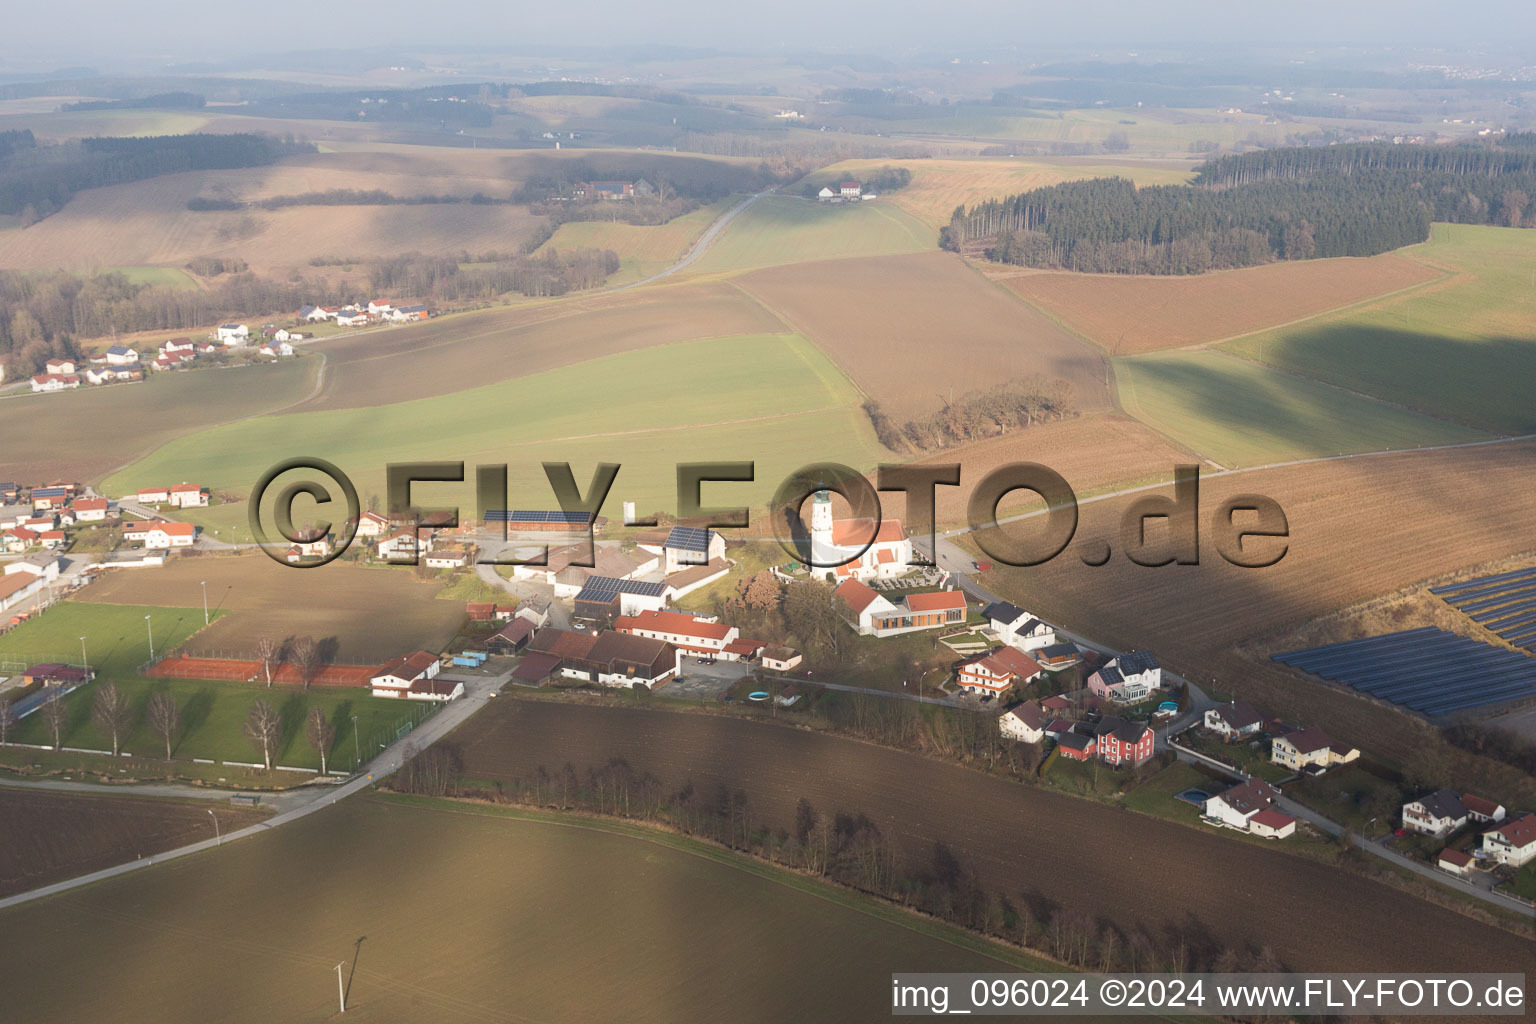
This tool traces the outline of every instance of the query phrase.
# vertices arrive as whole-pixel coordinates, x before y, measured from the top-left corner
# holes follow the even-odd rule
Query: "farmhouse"
[[[23,526],[18,525],[5,530],[0,536],[0,548],[9,553],[20,553],[37,543],[38,534]]]
[[[485,640],[486,650],[490,653],[500,655],[515,654],[524,648],[535,634],[536,630],[535,624],[524,618],[514,618]]]
[[[1002,643],[1028,652],[1056,644],[1055,631],[1042,621],[1008,602],[995,602],[984,609],[982,614]]]
[[[397,658],[381,667],[369,680],[373,696],[399,698],[405,696],[415,683],[435,679],[440,669],[440,663],[437,657],[425,651],[417,651]]]
[[[35,393],[48,393],[77,388],[81,386],[81,378],[73,374],[45,374],[32,377],[30,382],[31,390]]]
[[[464,545],[444,545],[433,550],[425,556],[425,562],[428,568],[441,569],[451,569],[463,567],[468,564],[472,556],[472,549]]]
[[[105,356],[107,365],[114,366],[133,366],[139,362],[139,354],[137,350],[127,346],[115,345],[108,349]]]
[[[1319,774],[1334,765],[1349,762],[1359,758],[1359,750],[1335,744],[1320,728],[1312,727],[1278,737],[1273,741],[1271,761],[1297,771],[1308,770]]]
[[[664,608],[675,595],[675,591],[668,583],[640,581],[598,576],[587,576],[585,584],[574,598],[574,610],[577,615],[597,620],[621,616],[634,616],[646,611],[658,611]]]
[[[1000,695],[1017,685],[1022,686],[1041,676],[1043,671],[1038,663],[1027,655],[1012,647],[1002,647],[961,663],[957,669],[957,681],[960,688],[970,693]]]
[[[1129,721],[1112,716],[1107,716],[1095,726],[1098,754],[1105,762],[1115,766],[1126,765],[1136,766],[1144,763],[1152,757],[1154,746],[1154,735],[1151,729],[1142,723]]]
[[[801,653],[795,649],[779,645],[764,647],[761,657],[763,667],[768,670],[786,672],[795,668],[801,664],[803,659]]]
[[[146,549],[165,549],[192,546],[196,537],[196,525],[189,523],[156,521],[126,522],[123,527],[123,537],[125,541],[142,543]]]
[[[1234,701],[1227,704],[1208,709],[1205,713],[1203,721],[1204,727],[1229,742],[1259,732],[1262,726],[1263,716],[1247,701]]]
[[[218,341],[227,346],[234,346],[242,344],[249,338],[249,330],[245,324],[224,323],[216,328],[215,335]]]
[[[393,308],[392,303],[387,300],[373,299],[368,302],[366,308],[370,314],[381,314],[386,313]]]
[[[174,355],[192,355],[197,348],[190,338],[183,337],[166,341],[158,350],[159,354],[163,356]]]
[[[1497,863],[1520,867],[1536,859],[1536,814],[1528,813],[1519,818],[1507,821],[1497,828],[1484,833],[1482,839],[1482,848],[1486,855]]]
[[[1449,789],[1440,789],[1428,795],[1405,803],[1402,808],[1403,828],[1437,838],[1444,838],[1465,825],[1469,814],[1459,794]]]
[[[999,729],[1002,736],[1023,742],[1038,743],[1043,740],[1047,718],[1042,708],[1035,702],[1027,702],[1018,705],[1002,713],[999,717]]]
[[[333,314],[325,309],[315,306],[305,306],[300,309],[297,314],[298,318],[307,322],[320,322],[331,318]]]
[[[540,632],[529,646],[530,651],[557,656],[560,660],[560,671],[564,676],[609,686],[653,688],[676,676],[679,650],[665,641],[606,630],[598,635],[562,630],[548,629]]]
[[[645,611],[633,616],[619,617],[614,623],[614,629],[619,632],[668,642],[687,652],[717,656],[725,660],[739,660],[740,652],[732,650],[733,645],[751,647],[753,645],[739,645],[739,628],[722,624],[713,618],[676,611]]]
[[[136,502],[140,504],[155,504],[168,502],[170,498],[170,491],[165,488],[140,488],[136,494]]]
[[[168,494],[169,503],[174,507],[184,508],[205,507],[209,504],[209,494],[207,490],[199,485],[183,483],[170,487]]]
[[[882,520],[878,525],[867,519],[834,519],[830,492],[820,489],[813,498],[809,543],[810,559],[815,565],[814,573],[828,580],[845,579],[862,580],[897,577],[905,573],[913,559],[913,549],[900,520]]]
[[[1117,656],[1090,677],[1088,684],[1090,691],[1096,696],[1123,704],[1137,703],[1161,687],[1161,668],[1155,656],[1148,651],[1137,651]]]
[[[336,312],[335,321],[339,326],[363,326],[368,324],[370,320],[369,314],[362,311],[343,311]]]
[[[70,498],[70,490],[65,487],[49,487],[45,488],[35,488],[31,493],[31,505],[35,511],[49,511],[65,507],[68,503]],[[48,525],[53,525],[50,517]]]
[[[606,520],[589,512],[579,511],[517,509],[519,510],[489,510],[484,514],[486,526],[494,523],[505,524],[509,533],[549,532],[564,533],[584,533],[594,529],[601,529]]]
[[[429,314],[427,306],[418,304],[396,308],[388,312],[387,316],[392,321],[399,323],[428,319]]]
[[[724,558],[725,542],[724,537],[714,530],[678,526],[673,527],[661,548],[664,574],[668,575]]]

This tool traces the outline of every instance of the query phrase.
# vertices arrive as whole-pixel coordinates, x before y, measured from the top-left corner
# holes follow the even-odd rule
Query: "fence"
[[[269,667],[273,685],[303,685],[303,675],[299,667],[291,663],[275,661],[267,663],[258,658],[234,656],[240,652],[225,651],[188,652],[179,650],[139,667],[140,675],[157,677],[249,682],[266,682]],[[331,662],[317,668],[309,685],[340,687],[366,687],[379,666]]]

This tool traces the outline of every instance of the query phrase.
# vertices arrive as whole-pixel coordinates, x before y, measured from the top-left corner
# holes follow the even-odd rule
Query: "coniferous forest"
[[[1529,197],[1536,195],[1536,153],[1528,149],[1360,144],[1261,151],[1207,161],[1188,185],[1136,187],[1125,178],[1096,179],[1059,184],[957,210],[940,234],[940,245],[953,251],[980,245],[988,258],[1012,264],[1098,273],[1189,274],[1261,264],[1274,260],[1373,255],[1426,240],[1432,220],[1521,227],[1536,224]]]

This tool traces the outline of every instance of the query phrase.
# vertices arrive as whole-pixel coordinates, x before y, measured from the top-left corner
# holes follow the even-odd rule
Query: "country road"
[[[613,294],[641,287],[677,273],[697,261],[705,252],[719,234],[736,216],[759,199],[773,192],[777,185],[746,198],[725,212],[708,226],[685,255],[675,263],[663,270],[644,279],[611,288],[599,289],[589,294]]]

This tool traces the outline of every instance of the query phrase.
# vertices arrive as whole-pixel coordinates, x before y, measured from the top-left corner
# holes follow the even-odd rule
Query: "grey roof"
[[[1069,642],[1063,642],[1041,648],[1036,652],[1040,657],[1051,658],[1065,656],[1074,656],[1080,653],[1075,645]]]
[[[1124,681],[1122,675],[1115,664],[1109,664],[1100,669],[1098,674],[1103,682],[1109,686],[1114,686],[1119,684]]]
[[[1467,811],[1460,796],[1450,789],[1442,789],[1413,801],[1420,804],[1432,818],[1457,820],[1467,818]]]
[[[674,526],[671,531],[664,546],[669,548],[707,553],[713,531],[706,529],[692,527]]]
[[[1226,705],[1222,705],[1211,710],[1231,729],[1240,730],[1263,722],[1263,716],[1252,704],[1239,700]]]
[[[1159,668],[1160,664],[1154,654],[1149,651],[1133,651],[1116,657],[1115,662],[1122,672],[1129,675],[1138,674],[1146,670]]]
[[[989,620],[1003,622],[1011,625],[1026,615],[1025,611],[1010,603],[1005,601],[999,601],[988,605],[983,611],[983,617]]]

